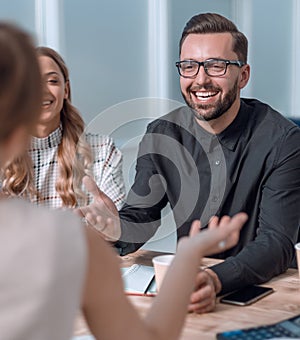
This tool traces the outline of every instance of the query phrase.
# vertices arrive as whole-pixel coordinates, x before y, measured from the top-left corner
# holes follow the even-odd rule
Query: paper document
[[[148,295],[156,295],[156,288],[154,276],[154,267],[137,264],[135,264],[128,268],[121,268],[121,269],[125,292],[129,294]]]

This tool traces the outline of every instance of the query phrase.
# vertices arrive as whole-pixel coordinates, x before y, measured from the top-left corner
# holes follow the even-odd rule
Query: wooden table
[[[300,283],[298,271],[290,268],[287,272],[274,278],[264,285],[275,288],[275,292],[252,305],[240,307],[218,303],[214,312],[199,315],[193,313],[187,314],[185,325],[181,337],[184,340],[200,340],[198,339],[209,340],[216,339],[216,333],[234,329],[257,326],[274,323],[283,319],[291,317],[300,314]],[[148,265],[152,265],[151,262],[152,257],[162,253],[141,250],[137,252],[121,258],[121,266],[126,267],[135,263]],[[146,313],[150,306],[154,298],[143,296],[129,296],[129,299],[142,315]],[[80,335],[89,334],[87,327],[81,318],[79,318],[76,325],[75,335]],[[205,258],[203,262],[204,267],[217,263],[219,260]]]

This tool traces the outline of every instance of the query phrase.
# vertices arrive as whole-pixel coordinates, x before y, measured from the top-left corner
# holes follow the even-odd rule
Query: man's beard
[[[216,102],[218,103],[208,105],[202,104],[196,104],[192,101],[190,97],[187,97],[182,93],[184,99],[186,103],[192,110],[194,115],[197,119],[202,120],[209,121],[221,117],[224,113],[228,111],[233,104],[237,96],[238,84],[237,80],[229,92],[228,92],[223,100],[221,99]],[[220,89],[205,86],[200,89],[204,90],[211,91],[219,90]],[[190,87],[187,92],[190,93],[191,89]],[[203,114],[200,114],[202,110]],[[194,93],[194,88],[193,91]]]

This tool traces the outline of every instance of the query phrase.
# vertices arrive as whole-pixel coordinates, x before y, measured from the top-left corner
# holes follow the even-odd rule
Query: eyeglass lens
[[[196,61],[191,60],[189,61],[183,61],[179,63],[180,74],[183,76],[191,77],[196,76],[198,72],[201,65],[203,65],[206,73],[211,76],[214,76],[221,75],[225,74],[227,66],[226,62],[221,60],[210,60],[202,62],[201,63]]]

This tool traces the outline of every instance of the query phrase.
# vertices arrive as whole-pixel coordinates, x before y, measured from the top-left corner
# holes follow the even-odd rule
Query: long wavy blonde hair
[[[82,204],[86,204],[87,200],[87,195],[82,191],[81,187],[82,179],[85,174],[91,175],[91,169],[93,160],[90,146],[86,141],[83,134],[84,130],[84,121],[76,108],[71,103],[71,93],[69,77],[69,73],[65,63],[61,56],[51,48],[45,47],[38,47],[36,50],[38,57],[43,56],[50,57],[59,67],[63,75],[65,83],[68,88],[68,98],[64,99],[63,106],[60,114],[60,118],[62,127],[62,140],[57,151],[57,158],[59,174],[55,187],[57,192],[61,198],[64,206],[71,207],[75,207],[78,203]],[[34,186],[33,173],[33,168],[31,160],[28,154],[20,158],[14,159],[3,169],[3,181],[2,186],[3,192],[13,196],[25,196],[42,202],[43,198]]]

